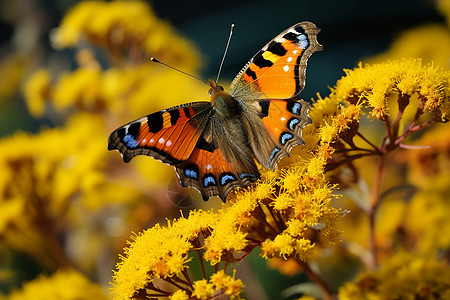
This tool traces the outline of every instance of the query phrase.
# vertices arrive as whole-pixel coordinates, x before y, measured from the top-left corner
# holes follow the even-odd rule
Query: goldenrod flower
[[[74,47],[87,39],[90,43],[103,47],[115,62],[122,63],[128,55],[135,62],[143,61],[140,55],[144,52],[148,58],[154,56],[169,62],[191,73],[198,65],[199,57],[195,52],[193,45],[177,36],[169,25],[157,18],[147,3],[140,1],[85,1],[77,4],[63,19],[60,26],[54,31],[51,37],[54,48]]]
[[[229,264],[241,260],[256,247],[260,247],[262,256],[266,258],[275,257],[286,259],[291,257],[299,261],[305,260],[314,254],[318,247],[328,247],[339,242],[340,231],[337,225],[341,217],[339,210],[331,206],[333,187],[327,183],[324,171],[333,150],[326,147],[330,142],[322,141],[320,147],[318,138],[307,139],[311,144],[303,146],[281,164],[284,168],[273,174],[266,173],[262,181],[246,189],[238,190],[227,199],[227,203],[216,213],[199,211],[191,213],[188,218],[180,218],[164,228],[158,225],[138,235],[127,250],[114,276],[114,290],[119,298],[129,298],[136,294],[144,298],[153,295],[158,298],[166,295],[174,297],[173,291],[163,291],[154,279],[161,278],[172,284],[177,281],[177,287],[196,299],[209,299],[219,288],[226,294],[239,294],[242,288],[240,283],[231,289],[231,282],[226,287],[219,287],[217,281],[221,273],[222,263]],[[190,286],[187,272],[190,258],[195,252],[203,265],[205,261],[217,268],[209,281],[203,266],[203,280],[196,281]],[[311,126],[311,134],[320,132],[320,127]],[[196,232],[191,238],[187,238],[187,231]],[[179,268],[168,269],[167,265],[172,263]],[[344,115],[355,115],[349,109]],[[354,123],[354,118],[348,117],[349,124]],[[173,252],[181,246],[182,252]],[[185,293],[180,293],[179,297],[184,297]]]
[[[389,48],[387,51],[368,60],[370,64],[383,62],[389,60],[408,58],[421,58],[426,63],[431,63],[449,70],[450,66],[450,32],[448,27],[438,24],[428,24],[419,27],[413,28],[401,33]],[[419,43],[417,39],[419,35],[421,38]],[[446,1],[437,1],[442,2]]]
[[[97,186],[107,184],[105,177],[101,175],[105,167],[104,135],[91,129],[104,127],[102,119],[92,116],[80,115],[72,119],[65,127],[42,130],[37,136],[19,132],[11,137],[0,139],[0,168],[2,172],[0,179],[0,185],[1,229],[0,234],[4,242],[12,247],[25,252],[38,259],[50,268],[68,264],[61,249],[51,248],[58,243],[52,244],[49,240],[56,239],[56,232],[49,232],[47,227],[40,225],[45,224],[54,226],[63,221],[70,208],[77,206],[72,203],[76,196],[81,199],[92,191],[93,180]],[[46,243],[50,244],[50,250],[42,245]]]
[[[33,116],[39,117],[43,115],[45,111],[45,106],[46,102],[49,98],[50,94],[50,88],[51,80],[49,71],[45,69],[40,69],[33,74],[31,78],[29,78],[25,85],[24,89],[25,97],[27,103],[28,109]]]
[[[117,265],[118,269],[115,273],[113,279],[114,291],[118,299],[131,299],[136,293],[143,292],[147,289],[158,291],[153,284],[154,278],[161,278],[171,282],[174,277],[185,282],[186,290],[193,288],[187,281],[185,270],[189,267],[185,264],[192,259],[187,255],[191,251],[195,251],[200,245],[200,239],[203,239],[205,235],[209,234],[209,228],[214,222],[214,217],[211,212],[197,211],[192,211],[188,219],[182,218],[170,222],[167,227],[161,227],[159,224],[133,237],[133,241],[126,250],[126,255],[121,262]]]
[[[450,238],[447,233],[450,228],[450,221],[448,217],[448,212],[450,209],[450,203],[448,200],[448,188],[450,185],[450,158],[448,155],[450,148],[449,129],[444,126],[436,126],[414,142],[414,145],[425,147],[408,152],[408,182],[419,189],[410,200],[409,205],[404,208],[405,219],[404,224],[405,230],[408,240],[424,253],[434,253],[439,249],[446,249],[450,247]],[[421,219],[420,223],[413,220]]]
[[[68,270],[66,271],[59,271],[50,276],[41,276],[34,280],[26,283],[23,286],[21,290],[15,290],[9,295],[8,299],[13,300],[25,300],[29,299],[44,300],[52,299],[69,300],[108,299],[108,298],[103,291],[102,287],[89,281],[86,277],[75,271]]]
[[[448,102],[448,92],[444,91],[448,89],[449,73],[442,70],[431,65],[423,65],[420,59],[406,59],[377,64],[363,67],[361,63],[358,68],[354,70],[346,70],[346,76],[339,80],[333,91],[336,97],[340,101],[348,101],[353,102],[355,98],[366,101],[371,109],[370,115],[384,122],[390,114],[388,104],[388,98],[390,94],[399,95],[399,101],[401,101],[403,96],[412,97],[416,92],[419,97],[418,101],[422,112],[431,112],[440,113],[439,119],[447,120],[447,110],[438,111],[440,106]]]
[[[387,300],[400,299],[446,299],[450,298],[450,270],[447,264],[443,261],[438,261],[432,257],[426,257],[416,256],[406,253],[399,253],[388,261],[386,261],[380,269],[371,273],[366,273],[359,275],[355,282],[345,284],[344,287],[340,288],[338,297],[343,300],[362,299],[383,299]]]

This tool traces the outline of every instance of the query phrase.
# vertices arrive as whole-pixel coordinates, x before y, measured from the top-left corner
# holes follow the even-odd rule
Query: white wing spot
[[[146,143],[147,140],[144,138],[142,141],[142,143]]]
[[[158,142],[162,144],[163,143],[165,142],[164,138],[161,137],[158,141]]]
[[[284,71],[287,72],[289,71],[289,66],[287,65],[286,64],[283,68]]]
[[[169,139],[166,143],[166,146],[171,146],[172,144],[172,143]]]
[[[288,57],[287,62],[290,62],[294,59],[292,57]]]
[[[283,118],[285,117],[281,117],[280,121],[281,120],[283,122],[287,119]]]
[[[208,170],[212,169],[212,165],[208,164],[206,166],[207,171]]]
[[[153,143],[154,141],[154,139],[152,137],[149,142],[149,143]]]
[[[293,53],[293,54],[297,54],[298,52],[298,50],[294,50]]]

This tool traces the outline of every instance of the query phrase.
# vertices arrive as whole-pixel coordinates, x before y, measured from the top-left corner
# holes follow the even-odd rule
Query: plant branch
[[[376,150],[374,151],[381,152],[379,148],[371,142],[358,131],[356,134],[356,135],[362,139],[372,147]]]
[[[336,293],[332,287],[327,283],[323,277],[313,271],[310,267],[308,263],[303,261],[296,257],[293,257],[296,261],[301,267],[310,280],[320,286],[323,290],[326,296],[326,299],[331,300],[337,300]]]

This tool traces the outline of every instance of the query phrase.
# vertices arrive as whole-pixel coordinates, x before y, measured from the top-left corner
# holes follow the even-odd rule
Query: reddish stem
[[[202,258],[201,250],[196,250],[197,256],[198,256],[201,267],[202,272],[204,280],[205,279],[208,277],[206,277],[206,273],[204,265],[203,256]]]
[[[327,283],[323,277],[316,273],[310,268],[309,264],[295,257],[296,262],[301,266],[303,271],[307,275],[310,280],[320,286],[323,290],[325,294],[327,300],[337,300],[336,293],[332,287]]]
[[[415,124],[415,122],[412,123],[402,136],[398,137],[395,142],[395,146],[396,144],[397,146],[407,137],[411,134],[430,125],[434,122],[432,119],[421,124],[414,126]]]

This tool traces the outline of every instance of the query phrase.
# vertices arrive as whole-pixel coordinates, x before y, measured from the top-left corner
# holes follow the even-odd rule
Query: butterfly
[[[245,187],[261,177],[255,160],[264,167],[274,170],[280,159],[289,155],[293,146],[304,144],[301,131],[311,121],[308,115],[310,104],[296,97],[304,87],[307,61],[312,53],[323,49],[316,39],[320,30],[312,22],[301,22],[290,27],[278,35],[253,56],[232,81],[229,94],[213,80],[209,80],[209,91],[210,101],[199,101],[176,106],[142,117],[119,128],[110,135],[108,143],[108,150],[119,150],[125,162],[129,162],[136,155],[148,155],[169,165],[174,165],[182,187],[193,187],[200,192],[205,201],[213,196],[219,196],[224,202],[231,191],[239,187]]]

